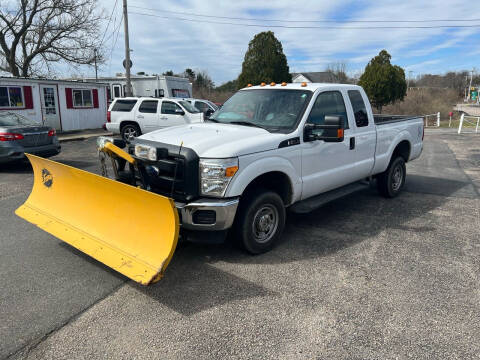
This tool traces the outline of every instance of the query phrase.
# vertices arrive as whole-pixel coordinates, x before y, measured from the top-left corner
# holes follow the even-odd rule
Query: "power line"
[[[110,52],[109,73],[110,72],[112,59],[113,52],[115,48],[119,33],[120,26],[122,22],[123,17],[123,13],[122,16],[121,15],[120,20],[117,26],[116,32],[116,36]]]
[[[417,23],[440,22],[467,22],[480,21],[480,19],[435,19],[427,20],[429,19],[415,20],[296,20],[274,19],[244,18],[246,17],[232,17],[211,15],[185,12],[181,12],[162,10],[131,5],[129,5],[130,8],[134,8],[162,13],[167,13],[200,17],[223,19],[248,21],[269,22],[299,23]]]
[[[204,20],[175,17],[164,16],[152,14],[129,11],[129,14],[154,17],[170,20],[177,20],[190,22],[205,23],[229,25],[251,27],[274,28],[304,29],[353,29],[358,30],[367,29],[426,29],[449,28],[479,28],[480,24],[462,25],[436,25],[414,26],[298,26],[276,25],[268,25],[245,23],[235,23],[219,21]]]
[[[114,6],[110,15],[107,25],[103,34],[102,39],[100,43],[100,47],[102,46],[107,32],[109,27],[114,13],[117,5],[118,0],[115,0]]]

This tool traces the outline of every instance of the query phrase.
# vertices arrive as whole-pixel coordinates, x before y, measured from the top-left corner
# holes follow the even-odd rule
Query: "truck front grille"
[[[166,196],[171,197],[175,200],[184,202],[193,200],[199,196],[199,184],[198,180],[199,174],[199,159],[197,155],[193,150],[188,148],[164,144],[143,140],[136,140],[135,143],[139,143],[151,146],[156,146],[158,155],[167,153],[162,149],[167,149],[168,155],[154,162],[141,159],[137,159],[139,163],[139,167],[151,191]],[[134,146],[130,145],[130,152],[132,155]]]

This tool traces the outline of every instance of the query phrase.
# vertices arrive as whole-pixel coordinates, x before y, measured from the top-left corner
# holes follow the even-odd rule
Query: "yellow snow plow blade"
[[[27,154],[34,171],[34,183],[32,192],[26,202],[15,211],[17,215],[135,281],[146,285],[160,280],[176,248],[179,231],[179,218],[172,199],[81,170],[36,156]]]

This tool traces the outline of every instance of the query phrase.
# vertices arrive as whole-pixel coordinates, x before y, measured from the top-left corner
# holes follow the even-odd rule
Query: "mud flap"
[[[172,199],[81,170],[33,155],[27,154],[34,171],[34,183],[32,191],[25,203],[16,210],[17,215],[135,281],[147,285],[160,280],[174,253],[177,243],[179,231],[179,217]]]

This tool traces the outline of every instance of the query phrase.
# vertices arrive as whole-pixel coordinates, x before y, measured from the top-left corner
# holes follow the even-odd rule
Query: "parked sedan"
[[[47,157],[55,155],[59,153],[61,148],[56,135],[55,129],[48,126],[44,126],[36,122],[18,114],[10,112],[0,111],[0,163],[23,159],[25,153],[35,154],[43,157]]]

